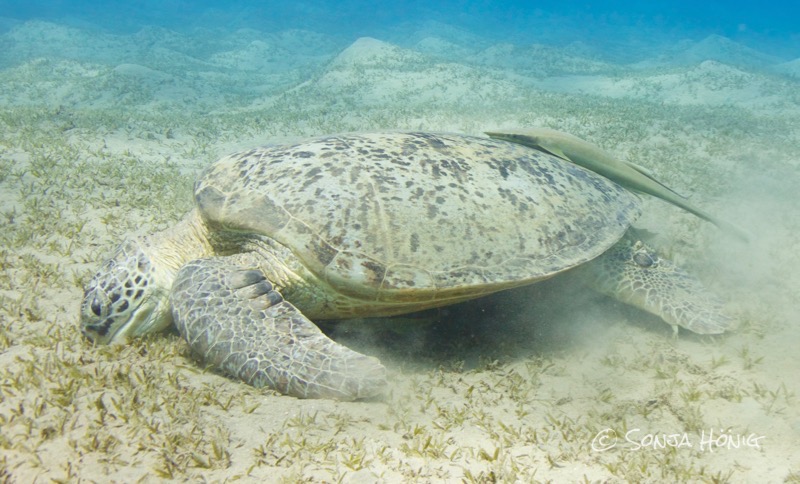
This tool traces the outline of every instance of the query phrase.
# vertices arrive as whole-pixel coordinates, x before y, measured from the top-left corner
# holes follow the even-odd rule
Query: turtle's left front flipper
[[[613,247],[596,259],[577,269],[581,274],[581,278],[591,287],[602,293],[656,315],[672,326],[676,334],[679,326],[699,334],[718,334],[734,329],[734,320],[724,313],[722,300],[707,290],[702,283],[669,260],[662,258],[653,250],[641,242],[625,236]]]
[[[189,343],[192,349],[208,363],[256,387],[267,386],[286,394],[302,398],[330,398],[344,400],[367,398],[383,393],[386,387],[385,369],[376,358],[360,354],[331,340],[296,308],[281,296],[259,270],[246,270],[235,265],[227,258],[209,258],[190,262],[179,271],[172,289],[172,314],[179,332]]]

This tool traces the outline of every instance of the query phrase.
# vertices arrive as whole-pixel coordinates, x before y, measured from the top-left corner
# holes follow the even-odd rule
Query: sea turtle
[[[192,349],[209,364],[256,386],[267,386],[293,396],[356,399],[379,395],[386,386],[385,370],[378,360],[344,347],[325,336],[311,320],[394,315],[452,304],[510,288],[534,283],[579,265],[579,277],[604,292],[658,315],[674,327],[681,326],[697,333],[720,334],[731,327],[731,319],[721,313],[721,304],[693,278],[625,233],[641,211],[638,196],[596,173],[537,150],[506,141],[455,134],[389,132],[327,136],[292,145],[258,148],[224,157],[208,168],[195,184],[195,208],[177,226],[153,235],[124,242],[87,284],[81,309],[82,332],[96,343],[118,342],[175,325]]]

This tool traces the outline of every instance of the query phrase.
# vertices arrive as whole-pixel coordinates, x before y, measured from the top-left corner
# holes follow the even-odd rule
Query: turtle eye
[[[648,268],[656,266],[658,261],[656,256],[648,251],[644,250],[638,250],[631,256],[634,262],[641,267]]]

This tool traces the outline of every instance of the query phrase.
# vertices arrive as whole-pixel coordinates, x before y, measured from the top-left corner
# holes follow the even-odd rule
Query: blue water
[[[500,2],[485,0],[440,1],[418,0],[395,2],[353,1],[297,1],[275,2],[240,1],[224,2],[173,0],[153,0],[129,2],[49,0],[15,1],[0,1],[0,16],[16,20],[41,19],[65,23],[90,24],[115,32],[133,32],[146,25],[154,25],[180,31],[213,26],[225,29],[251,28],[264,31],[284,30],[288,28],[304,29],[351,38],[367,35],[382,38],[388,32],[406,25],[434,21],[461,28],[485,37],[518,42],[538,42],[560,44],[575,41],[601,45],[608,42],[670,42],[683,38],[701,39],[711,34],[717,34],[788,59],[800,56],[800,1],[758,2],[742,0],[712,1],[652,1],[610,0],[603,2],[572,1]]]

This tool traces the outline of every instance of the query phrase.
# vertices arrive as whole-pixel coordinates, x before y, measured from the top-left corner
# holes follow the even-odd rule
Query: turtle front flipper
[[[372,397],[383,392],[386,386],[385,369],[377,359],[353,351],[331,340],[297,309],[276,292],[260,271],[241,269],[222,258],[198,259],[187,264],[178,272],[172,291],[172,314],[179,332],[206,362],[256,387],[269,387],[286,394],[302,398],[327,398],[350,400]]]
[[[734,328],[734,319],[724,314],[722,301],[706,289],[701,282],[670,261],[661,257],[654,251],[639,241],[624,237],[613,247],[596,259],[578,269],[589,286],[602,293],[656,315],[672,326],[676,334],[679,326],[699,334],[719,334]]]

